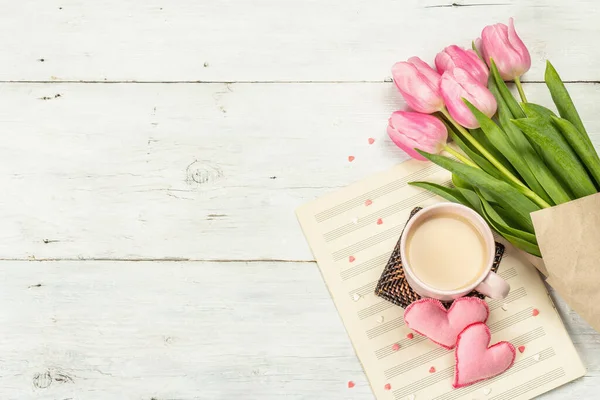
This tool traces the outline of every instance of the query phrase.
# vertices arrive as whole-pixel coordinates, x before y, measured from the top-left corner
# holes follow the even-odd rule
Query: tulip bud
[[[531,63],[530,53],[515,31],[513,17],[509,21],[509,26],[500,23],[483,28],[481,41],[482,45],[482,54],[489,66],[491,57],[494,61],[503,80],[513,80],[519,77],[529,70]]]
[[[483,48],[482,39],[480,38],[478,38],[474,40],[472,44],[473,46],[473,50],[476,51],[485,61],[485,57],[483,55]]]
[[[466,50],[454,45],[452,45],[445,48],[442,52],[438,53],[435,59],[435,64],[438,71],[442,75],[446,70],[451,70],[455,68],[461,68],[469,73],[483,85],[487,86],[489,71],[485,64],[477,55],[474,50]]]
[[[418,57],[411,57],[408,61],[396,63],[392,68],[392,73],[395,84],[403,96],[408,106],[416,111],[428,114],[440,111],[444,106],[442,97],[439,90],[439,85],[441,77],[436,71]]]
[[[388,121],[387,133],[393,142],[410,156],[419,160],[426,161],[426,159],[414,150],[416,149],[422,150],[434,154],[440,153],[446,145],[448,133],[444,124],[438,119],[430,115],[420,113],[403,111],[396,111],[391,116]]]
[[[474,116],[462,99],[466,99],[473,104],[476,108],[489,117],[491,117],[495,114],[497,107],[496,101],[492,93],[469,73],[459,68],[452,70],[448,70],[442,75],[441,86],[441,91],[448,111],[454,120],[463,126],[471,129],[479,127],[479,124]]]

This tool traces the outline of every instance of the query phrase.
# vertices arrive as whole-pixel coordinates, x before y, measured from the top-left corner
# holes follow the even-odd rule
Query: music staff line
[[[540,357],[537,362],[533,355],[518,361],[508,370],[502,374],[488,380],[460,389],[451,389],[449,385],[451,391],[435,398],[434,400],[454,400],[474,391],[515,374],[536,364],[544,361],[556,355],[554,348],[550,347],[538,353]],[[453,376],[455,366],[451,366],[433,375],[428,376],[398,389],[393,392],[395,399],[399,400],[410,394],[418,394],[418,392]]]
[[[436,359],[444,356],[453,352],[453,350],[449,350],[439,347],[413,358],[401,364],[399,364],[384,371],[385,379],[390,379],[412,370],[417,367],[422,366]],[[528,343],[545,335],[545,331],[540,326],[524,334],[518,336],[509,341],[514,344],[512,345],[519,346]]]
[[[399,344],[401,349],[407,348],[414,344],[418,343],[424,340],[422,336],[418,336],[411,340],[407,339],[403,339],[399,341],[396,341],[390,344],[375,351],[375,355],[378,359],[382,359],[392,354],[397,353],[391,348],[395,344]],[[515,299],[510,301],[517,300]]]
[[[367,192],[320,212],[315,215],[316,222],[320,223],[343,213],[353,208],[363,205],[366,200],[373,200],[405,187],[408,182],[415,180],[421,180],[442,170],[438,165],[433,165],[417,171],[404,177]]]

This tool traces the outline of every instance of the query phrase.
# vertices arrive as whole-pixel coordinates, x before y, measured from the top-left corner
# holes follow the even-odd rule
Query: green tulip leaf
[[[506,239],[512,244],[521,249],[531,254],[541,256],[541,255],[535,236],[533,234],[510,227],[494,209],[494,208],[481,197],[481,201],[483,205],[483,210],[482,214],[484,218],[492,228]]]
[[[502,236],[512,244],[516,247],[528,253],[538,257],[542,257],[541,252],[538,246],[522,239],[503,232]]]
[[[480,207],[479,201],[473,201],[473,196],[477,197],[474,191],[474,187],[468,182],[455,174],[452,174],[452,181],[454,185],[463,195],[469,202],[474,207]],[[494,199],[485,192],[483,194],[488,202],[492,202],[495,203]]]
[[[507,221],[503,219],[501,215],[497,212],[491,204],[486,201],[484,197],[480,195],[481,202],[482,202],[484,211],[489,217],[493,223],[494,228],[501,234],[507,233],[513,236],[518,237],[531,243],[537,245],[537,241],[534,234],[510,227]]]
[[[414,182],[409,182],[408,184],[413,186],[422,188],[427,190],[451,202],[462,204],[467,206],[471,206],[468,202],[457,189],[447,187],[433,183],[421,181],[416,181]]]
[[[491,58],[491,64],[490,71],[497,88],[500,94],[510,111],[512,115],[516,118],[522,118],[526,116],[523,111],[520,107],[518,102],[512,94],[504,81],[501,77],[494,61]]]
[[[582,136],[572,123],[565,119],[556,117],[552,117],[552,120],[567,141],[576,153],[596,182],[596,187],[600,187],[600,159],[593,145],[588,141],[584,140]]]
[[[533,103],[527,102],[529,103],[520,103],[527,117],[532,118],[541,117],[539,118],[549,119],[552,117],[556,117],[556,114],[551,110],[543,106]]]
[[[458,188],[458,189],[470,205],[470,207],[478,213],[478,214],[483,215],[483,209],[481,201],[478,195],[472,190],[467,189],[463,188]]]
[[[530,180],[535,179],[529,167],[526,163],[521,154],[517,153],[511,143],[504,131],[498,125],[469,102],[463,99],[480,124],[482,129],[493,144],[501,151],[515,167],[520,172],[528,174]],[[522,193],[533,192],[521,182],[524,179],[517,176],[517,181],[504,178],[504,180],[518,189]],[[536,203],[546,206],[551,205],[544,198],[537,195]],[[538,185],[534,187],[541,189]]]
[[[554,112],[546,107],[533,103],[526,102],[528,103],[520,103],[525,113],[526,117],[531,118],[541,118],[547,121],[550,121],[551,117],[556,115]],[[539,157],[541,158],[545,157],[543,151],[539,145],[532,140],[531,143]]]
[[[518,154],[522,155],[538,183],[542,188],[535,184],[526,173],[521,173],[530,188],[545,200],[552,205],[565,203],[575,198],[562,186],[560,182],[544,162],[541,149],[536,150],[537,144],[530,142],[520,129],[511,122],[512,118],[505,104],[500,100],[498,103],[498,114],[500,122],[505,131],[511,140]],[[526,114],[535,111],[539,116],[546,115],[553,115],[552,111],[544,107],[531,103],[521,103]],[[543,194],[542,189],[550,197],[551,201]]]
[[[455,131],[455,130],[448,126],[448,132],[453,141],[465,152],[470,159],[482,169],[489,174],[493,176],[498,179],[501,179],[502,177],[501,173],[492,164],[467,142],[463,139],[461,134]]]
[[[474,189],[473,188],[467,181],[461,178],[455,174],[452,174],[452,181],[455,187],[458,188],[462,188],[470,190]]]
[[[511,227],[515,227],[519,225],[518,224],[510,213],[503,209],[500,205],[491,203],[498,215],[500,215],[502,219],[506,222],[507,225]]]
[[[504,155],[494,147],[481,128],[474,129],[470,129],[469,131],[474,138],[499,162],[508,170],[514,175],[518,175],[518,173]]]
[[[540,118],[524,118],[511,120],[516,126],[532,140],[539,145],[546,161],[553,171],[572,192],[576,198],[582,197],[596,193],[596,189],[585,169],[574,152],[569,145],[554,126],[550,122]]]
[[[485,191],[502,207],[513,215],[520,229],[533,233],[534,228],[529,214],[540,209],[535,203],[520,192],[513,186],[501,180],[494,178],[480,169],[466,165],[443,156],[431,154],[418,150],[417,151],[422,155],[429,160],[463,179],[467,181],[473,186]]]
[[[509,121],[514,118],[504,99],[499,93],[496,83],[490,83],[490,89],[496,98],[498,106],[498,111],[497,111],[499,122],[512,146],[516,167],[527,186],[548,203],[552,205],[556,204],[555,196],[559,200],[565,200],[564,192],[559,184],[554,178],[544,163],[540,158],[525,135]],[[546,185],[556,196],[549,195],[546,189]]]
[[[591,141],[586,131],[582,121],[568,92],[563,82],[555,69],[549,61],[547,61],[545,73],[545,81],[561,117],[567,120],[573,124],[582,137],[582,140],[588,141],[591,146]]]

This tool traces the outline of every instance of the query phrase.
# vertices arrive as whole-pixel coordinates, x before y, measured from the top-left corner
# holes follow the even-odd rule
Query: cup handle
[[[510,290],[510,285],[502,278],[495,273],[490,271],[486,277],[475,289],[477,291],[493,299],[504,299],[508,294]]]

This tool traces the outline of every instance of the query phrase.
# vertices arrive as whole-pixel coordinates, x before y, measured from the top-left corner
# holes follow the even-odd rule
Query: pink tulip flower
[[[483,29],[481,41],[482,54],[489,66],[491,57],[493,59],[499,71],[501,77],[505,80],[513,80],[518,78],[530,69],[531,63],[531,58],[528,50],[517,34],[515,30],[513,18],[510,18],[508,26],[501,23],[487,26]]]
[[[475,39],[474,43],[476,51],[485,59],[485,57],[483,57],[483,48],[482,39],[480,38],[476,38],[478,39]]]
[[[409,107],[416,111],[428,114],[440,111],[444,106],[443,100],[439,90],[439,85],[441,77],[436,71],[418,57],[411,57],[408,61],[396,63],[392,68],[392,73],[394,82],[404,98]]]
[[[476,108],[489,117],[493,116],[497,108],[497,104],[493,94],[470,74],[464,70],[459,68],[443,72],[441,83],[441,91],[448,111],[454,120],[463,126],[472,129],[480,126],[473,114],[462,99],[465,99],[472,103]]]
[[[396,111],[391,116],[388,121],[387,133],[393,142],[414,159],[425,161],[425,158],[414,150],[417,149],[436,154],[441,152],[446,145],[448,135],[446,127],[440,120],[433,116],[416,112]]]
[[[483,85],[487,86],[489,71],[485,64],[472,49],[465,50],[456,45],[452,45],[445,48],[442,52],[438,53],[435,59],[435,64],[438,71],[442,75],[446,70],[451,70],[455,68],[461,68],[469,73]]]

